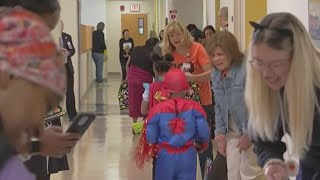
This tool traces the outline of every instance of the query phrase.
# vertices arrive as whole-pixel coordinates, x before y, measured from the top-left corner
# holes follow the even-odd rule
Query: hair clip
[[[256,30],[260,30],[267,29],[272,30],[277,32],[281,35],[287,36],[291,38],[293,38],[293,34],[292,30],[284,28],[269,28],[261,25],[255,22],[251,21],[249,21],[250,25],[254,28],[254,32],[258,31]]]
[[[265,27],[255,22],[251,21],[249,21],[250,25],[254,28],[254,32],[258,30],[262,30],[266,28]]]

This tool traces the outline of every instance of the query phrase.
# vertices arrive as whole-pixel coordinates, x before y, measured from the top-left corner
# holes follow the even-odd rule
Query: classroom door
[[[148,18],[147,14],[122,14],[121,19],[121,27],[122,31],[121,32],[125,29],[128,29],[129,31],[130,37],[133,38],[135,46],[143,46],[148,38]]]

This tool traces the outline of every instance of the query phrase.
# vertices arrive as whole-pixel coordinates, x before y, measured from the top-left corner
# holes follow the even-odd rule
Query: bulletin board
[[[84,25],[81,24],[80,27],[80,48],[81,54],[85,53],[91,50],[92,48],[92,35],[94,28],[95,27]]]

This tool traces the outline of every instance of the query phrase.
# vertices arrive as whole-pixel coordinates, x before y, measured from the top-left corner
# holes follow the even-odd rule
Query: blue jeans
[[[92,52],[92,57],[95,63],[96,69],[96,82],[98,83],[102,83],[103,81],[103,74],[104,58],[104,54],[102,53],[98,53]]]

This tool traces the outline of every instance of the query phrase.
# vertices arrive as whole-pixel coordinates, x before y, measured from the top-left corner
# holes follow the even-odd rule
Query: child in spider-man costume
[[[184,99],[186,93],[189,89],[185,74],[180,69],[172,69],[165,75],[160,93],[161,93],[162,99],[167,99],[152,108],[146,120],[146,140],[151,144],[157,145],[158,150],[157,152],[156,175],[155,180],[196,180],[197,158],[197,151],[202,151],[207,148],[210,136],[209,127],[206,120],[206,114],[199,103],[191,100]]]

